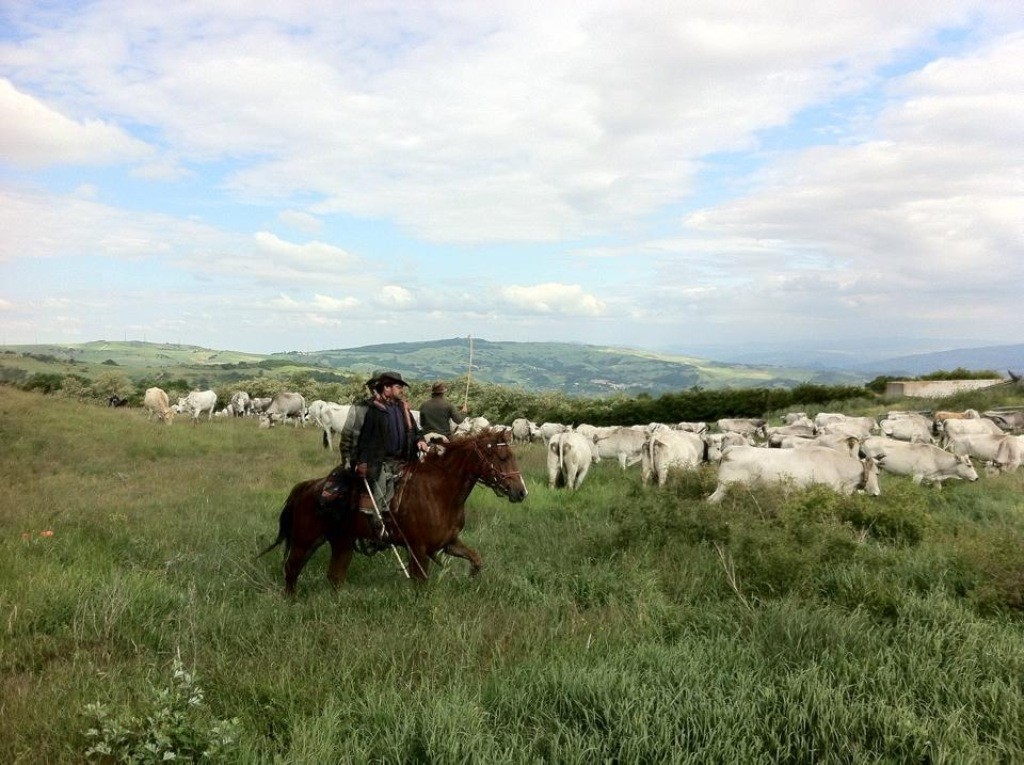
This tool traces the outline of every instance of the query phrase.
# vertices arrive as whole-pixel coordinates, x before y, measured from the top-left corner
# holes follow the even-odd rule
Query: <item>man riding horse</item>
[[[359,511],[369,515],[373,523],[378,526],[382,537],[384,531],[383,514],[388,512],[403,465],[417,458],[419,452],[426,451],[427,446],[404,397],[407,384],[398,372],[387,371],[375,374],[367,383],[372,395],[366,402],[367,412],[352,457],[352,480],[356,489],[350,494],[342,490],[347,481],[340,468],[334,471],[324,490],[321,504],[329,505],[347,495],[359,497],[356,503]]]

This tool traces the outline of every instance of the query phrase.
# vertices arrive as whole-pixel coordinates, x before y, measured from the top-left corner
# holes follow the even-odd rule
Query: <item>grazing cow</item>
[[[883,470],[892,474],[910,476],[915,484],[936,485],[940,486],[943,481],[952,479],[974,481],[978,479],[978,475],[969,457],[965,455],[957,456],[937,447],[930,443],[908,442],[886,437],[872,436],[865,440],[860,447],[862,456],[876,459]]]
[[[175,413],[169,405],[169,401],[167,393],[163,390],[157,387],[152,387],[145,390],[144,401],[144,407],[147,411],[147,421],[152,420],[154,415],[165,424],[170,425],[173,421]]]
[[[640,462],[642,458],[642,448],[647,439],[647,434],[642,430],[629,427],[616,427],[608,431],[599,431],[594,438],[595,453],[594,461],[598,462],[602,458],[614,458],[618,460],[623,471],[629,466]]]
[[[702,436],[705,446],[705,459],[710,463],[716,463],[720,462],[725,449],[731,446],[754,446],[753,438],[734,432],[726,432],[724,433],[707,433]]]
[[[724,418],[717,421],[717,426],[721,432],[730,432],[739,433],[743,435],[765,437],[765,428],[767,424],[765,420],[753,418]]]
[[[593,459],[592,443],[583,436],[571,430],[553,435],[549,440],[547,446],[547,464],[550,490],[560,486],[575,490],[579,488],[588,472]]]
[[[787,412],[782,417],[783,423],[786,425],[801,424],[805,424],[805,420],[813,426],[813,421],[809,420],[805,412]]]
[[[348,464],[351,451],[354,447],[360,433],[367,410],[366,406],[349,404],[325,403],[319,410],[318,422],[323,430],[323,447],[333,451],[334,447],[333,436],[338,435],[338,447],[342,464]]]
[[[1009,412],[996,412],[987,412],[983,415],[992,421],[1004,431],[1009,432],[1019,432],[1024,430],[1024,412],[1017,411]]]
[[[995,470],[1003,472],[1013,472],[1024,462],[1024,436],[1006,435],[999,446],[992,462]]]
[[[193,391],[183,398],[179,398],[178,405],[180,412],[191,414],[193,425],[197,422],[201,414],[205,411],[208,415],[208,421],[212,420],[217,401],[217,394],[212,390],[204,391]]]
[[[539,433],[545,442],[549,441],[552,436],[566,431],[570,429],[569,426],[560,423],[546,422],[539,426]]]
[[[736,446],[726,450],[720,464],[717,489],[708,498],[708,502],[720,502],[729,486],[735,484],[751,484],[758,481],[771,482],[792,481],[795,485],[803,487],[815,484],[825,485],[840,493],[851,494],[859,489],[876,496],[880,493],[876,463],[870,459],[859,460],[832,449],[811,447],[800,449],[768,449],[746,446]]]
[[[946,442],[945,449],[956,455],[966,455],[987,463],[993,463],[996,459],[1001,444],[1008,438],[1013,438],[1013,436],[1001,433],[997,434],[989,433],[967,433],[950,437]]]
[[[665,485],[669,470],[673,468],[692,469],[699,467],[703,459],[704,443],[698,434],[684,431],[666,430],[653,433],[642,447],[641,474],[643,486],[647,485],[652,472],[659,487]]]
[[[888,417],[879,423],[880,430],[884,435],[897,440],[914,443],[930,444],[933,440],[931,423],[922,417],[902,417],[894,418]]]
[[[255,397],[250,399],[250,413],[256,415],[264,414],[272,401],[272,397]]]
[[[528,443],[532,441],[536,435],[539,435],[539,429],[537,425],[531,421],[525,418],[517,418],[513,420],[511,427],[512,429],[512,438],[514,443]]]
[[[234,416],[243,416],[250,413],[252,404],[250,395],[244,391],[235,391],[231,396],[229,401],[232,412]]]
[[[295,427],[303,424],[306,413],[305,399],[301,394],[294,392],[279,392],[272,398],[271,402],[260,418],[260,428],[269,428],[280,422],[292,419]]]

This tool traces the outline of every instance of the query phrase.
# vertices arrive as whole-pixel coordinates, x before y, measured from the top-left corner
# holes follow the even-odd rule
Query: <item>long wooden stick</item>
[[[473,348],[472,335],[468,335],[469,343],[469,365],[467,375],[467,380],[465,393],[464,397],[463,408],[468,408],[468,397],[472,375],[473,361]]]

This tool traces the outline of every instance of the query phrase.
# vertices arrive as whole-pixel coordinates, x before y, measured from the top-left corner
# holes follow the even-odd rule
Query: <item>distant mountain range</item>
[[[877,360],[846,358],[841,366],[801,365],[778,361],[786,355],[779,353],[774,363],[753,363],[749,356],[729,361],[715,361],[684,354],[657,353],[649,350],[551,342],[499,342],[473,339],[472,376],[476,380],[534,391],[560,391],[570,395],[599,396],[620,392],[630,396],[678,391],[698,386],[708,389],[755,387],[792,387],[801,383],[859,385],[881,374],[914,376],[961,367],[971,370],[1024,371],[1024,344],[939,351]],[[107,341],[70,345],[0,346],[0,367],[21,367],[27,371],[72,365],[82,373],[91,366],[130,375],[151,374],[154,366],[187,378],[214,380],[229,373],[237,377],[272,368],[293,372],[327,370],[363,380],[375,369],[394,368],[411,380],[456,379],[469,371],[470,349],[467,337],[431,341],[372,345],[348,349],[277,353],[267,355],[208,349],[189,345]]]

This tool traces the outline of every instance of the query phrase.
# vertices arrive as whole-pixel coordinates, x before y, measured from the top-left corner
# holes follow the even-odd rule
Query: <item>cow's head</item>
[[[967,455],[961,455],[956,457],[956,477],[962,479],[970,481],[976,481],[979,477],[977,472],[969,456]]]
[[[871,458],[866,458],[861,460],[862,468],[862,473],[860,482],[857,488],[872,496],[879,496],[881,493],[878,478],[878,460]]]

